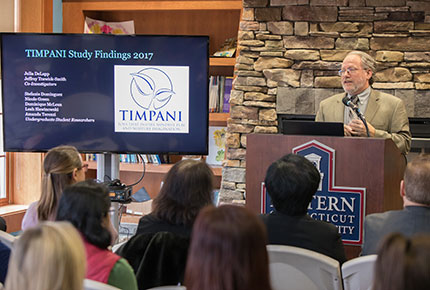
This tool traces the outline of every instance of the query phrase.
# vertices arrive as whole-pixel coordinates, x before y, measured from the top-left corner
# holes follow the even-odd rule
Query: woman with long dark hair
[[[386,237],[379,248],[377,261],[375,267],[373,290],[407,290],[411,289],[416,290],[426,290],[430,289],[430,234],[421,234],[408,238],[397,232]]]
[[[202,210],[198,216],[194,224],[188,256],[185,275],[185,287],[189,290],[271,290],[270,284],[268,258],[266,247],[266,230],[261,220],[254,214],[244,207],[231,205],[224,205],[217,208],[211,206]]]
[[[165,178],[164,183],[159,193],[154,200],[152,204],[152,212],[140,219],[136,235],[154,233],[166,231],[186,237],[190,236],[193,223],[199,212],[203,207],[212,204],[213,174],[210,168],[205,162],[190,159],[186,159],[178,162],[170,169]]]
[[[111,240],[111,233],[109,229],[111,224],[109,212],[111,204],[107,187],[92,180],[87,180],[67,187],[63,193],[59,203],[56,220],[61,221],[67,221],[74,225],[82,236],[86,252],[87,262],[87,269],[86,278],[108,284],[123,289],[137,290],[137,283],[133,270],[126,260],[108,250]]]

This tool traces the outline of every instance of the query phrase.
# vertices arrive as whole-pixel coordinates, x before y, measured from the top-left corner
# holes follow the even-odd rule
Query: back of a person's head
[[[430,234],[417,235],[411,238],[407,238],[400,234],[394,233],[386,237],[382,243],[378,252],[378,256],[375,267],[374,282],[373,290],[411,290],[423,290],[430,289]]]
[[[38,205],[38,216],[39,220],[47,220],[55,211],[62,192],[65,187],[73,182],[73,178],[72,174],[74,169],[82,167],[82,162],[79,153],[75,147],[71,146],[58,146],[48,151],[44,159],[43,167],[44,171],[42,183],[42,193]]]
[[[204,208],[199,214],[194,224],[188,256],[185,277],[185,284],[188,290],[270,290],[268,258],[266,247],[266,230],[260,219],[246,208],[232,205],[224,205],[217,208],[212,206]]]
[[[267,171],[265,179],[265,185],[268,193],[271,198],[274,208],[278,211],[285,214],[293,216],[306,214],[308,206],[311,201],[313,196],[317,190],[320,180],[320,174],[314,165],[303,156],[292,154],[287,154],[270,165]]]
[[[164,183],[159,193],[153,202],[153,208],[152,213],[159,218],[173,224],[181,224],[188,225],[193,223],[200,209],[212,203],[213,178],[213,174],[206,162],[189,159],[178,161],[170,170],[165,177]]]
[[[415,158],[415,159],[408,163],[404,175],[404,180],[405,194],[407,198],[411,201],[425,205],[430,206],[430,154],[421,154]]]
[[[106,186],[91,180],[86,180],[66,187],[60,199],[56,220],[61,221],[70,221],[88,242],[100,248],[105,249],[110,245],[111,237],[109,230],[105,224],[105,220],[108,216],[111,203],[108,190]]]
[[[25,289],[40,290],[78,290],[83,289],[83,282],[86,271],[86,266],[85,253],[81,238],[79,234],[70,223],[62,222],[44,222],[33,228],[26,230],[14,244],[13,248],[6,280],[5,289],[10,290],[21,290]]]

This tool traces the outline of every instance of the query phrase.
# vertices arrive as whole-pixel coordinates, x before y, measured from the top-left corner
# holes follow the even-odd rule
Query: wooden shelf
[[[146,166],[146,173],[160,174],[164,174],[168,172],[173,165],[174,164],[155,164],[147,163]],[[143,170],[143,165],[140,163],[120,163],[120,171],[129,172],[142,172]],[[221,176],[222,174],[222,167],[220,166],[210,166],[215,176]],[[89,164],[88,170],[95,170],[97,169],[97,165],[96,161],[84,161]]]
[[[212,126],[227,126],[227,121],[230,115],[230,113],[210,113],[209,118],[209,125]]]
[[[235,9],[240,10],[242,7],[242,1],[231,1],[227,0],[213,1],[194,1],[190,0],[172,1],[166,1],[162,0],[154,1],[129,1],[125,0],[119,1],[90,1],[68,0],[63,0],[63,7],[72,7],[75,9],[79,9],[87,11],[139,11],[150,10],[154,11],[167,10],[231,10]]]
[[[234,67],[235,63],[236,63],[236,59],[233,57],[210,57],[210,66],[230,66]]]
[[[209,74],[212,76],[217,75],[232,76],[234,72],[234,68],[236,59],[235,57],[230,58],[224,57],[210,57],[209,65],[210,64],[209,70]]]
[[[208,35],[210,38],[210,55],[217,51],[222,45],[226,39],[238,36],[237,35],[242,8],[242,0],[226,1],[188,1],[184,0],[174,1],[107,1],[63,0],[63,33],[83,33],[85,17],[112,22],[134,20],[135,30],[135,34],[184,35]]]

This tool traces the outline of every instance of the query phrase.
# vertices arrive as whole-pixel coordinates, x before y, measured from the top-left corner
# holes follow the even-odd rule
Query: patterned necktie
[[[351,101],[354,105],[358,106],[358,102],[359,100],[357,95],[353,96],[352,95],[350,99]],[[351,107],[349,111],[350,116],[350,120],[352,120],[357,117],[357,116]]]

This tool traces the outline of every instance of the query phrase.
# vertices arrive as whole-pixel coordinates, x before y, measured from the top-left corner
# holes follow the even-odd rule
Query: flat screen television
[[[80,152],[107,153],[160,153],[183,154],[208,154],[208,88],[209,36],[119,35],[70,34],[30,34],[2,33],[1,38],[1,59],[4,151],[26,151],[43,152],[59,145],[74,145]]]

